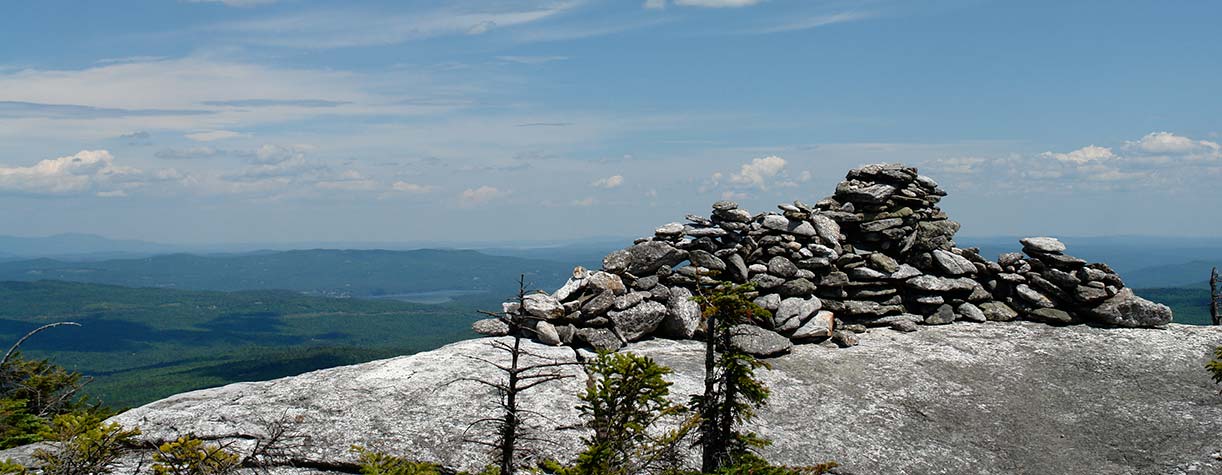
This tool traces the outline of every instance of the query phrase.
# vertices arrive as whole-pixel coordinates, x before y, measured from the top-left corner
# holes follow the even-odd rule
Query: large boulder
[[[559,319],[565,315],[565,309],[559,300],[551,295],[543,294],[529,294],[524,297],[523,302],[523,309],[530,315],[542,319]]]
[[[622,250],[616,251],[604,258],[603,264],[605,270],[614,273],[626,272],[633,275],[641,276],[652,273],[663,267],[671,267],[681,262],[687,258],[687,252],[677,248],[668,243],[660,241],[648,241]]]
[[[1059,253],[1064,252],[1068,247],[1056,238],[1048,237],[1029,237],[1020,239],[1020,242],[1025,249],[1031,250],[1042,253]]]
[[[775,332],[753,325],[742,324],[733,326],[730,330],[731,334],[730,344],[741,351],[758,357],[771,357],[789,352],[793,346],[789,339]]]
[[[1135,295],[1131,289],[1125,288],[1087,313],[1097,322],[1113,326],[1137,328],[1152,328],[1163,327],[1172,321],[1172,311],[1166,305],[1155,303]]]
[[[612,311],[607,314],[608,318],[612,321],[615,328],[623,338],[629,341],[636,341],[651,335],[661,324],[668,314],[667,306],[653,301],[648,301],[629,309],[621,311]]]
[[[682,339],[691,339],[700,327],[702,322],[701,310],[699,304],[693,300],[691,291],[683,287],[672,287],[667,302],[668,313],[662,324],[662,332],[665,336]]]
[[[1202,366],[1222,337],[1222,328],[1168,324],[1166,330],[1097,328],[1089,326],[1054,327],[1034,322],[1000,323],[954,323],[905,334],[880,327],[859,335],[860,346],[836,351],[817,345],[799,345],[757,372],[772,394],[747,429],[773,441],[760,455],[777,464],[809,465],[835,459],[847,473],[976,475],[1043,474],[1222,474],[1222,462],[1216,458],[1222,415],[1217,388]],[[288,421],[291,433],[305,435],[293,451],[267,460],[272,475],[345,473],[357,459],[349,447],[359,445],[467,470],[479,470],[491,460],[483,447],[463,441],[470,424],[499,410],[496,391],[472,380],[497,380],[501,373],[479,359],[502,362],[505,355],[489,346],[494,339],[475,339],[419,354],[318,371],[273,381],[235,384],[177,395],[120,414],[110,420],[142,431],[140,448],[148,448],[190,432],[246,454],[267,429],[259,421]],[[540,447],[540,456],[569,461],[582,449],[581,438],[588,435],[575,408],[588,379],[578,366],[559,369],[571,378],[535,387],[519,399],[523,409],[543,415],[535,420],[549,443]],[[671,399],[682,403],[703,390],[703,345],[694,341],[649,340],[625,348],[673,369]],[[574,362],[573,349],[527,343],[527,350],[556,361]],[[0,452],[0,459],[28,457],[31,447]]]

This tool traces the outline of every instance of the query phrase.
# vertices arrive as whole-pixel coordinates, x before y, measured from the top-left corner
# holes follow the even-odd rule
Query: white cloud
[[[613,189],[622,186],[624,179],[622,175],[614,175],[609,177],[598,179],[591,183],[591,186],[607,189]]]
[[[747,31],[747,33],[756,33],[760,34],[788,32],[811,29],[842,23],[857,21],[872,18],[875,14],[868,12],[843,12],[839,13],[826,15],[819,15],[795,20],[791,19],[783,23],[776,25]]]
[[[261,5],[276,3],[277,0],[186,0],[190,3],[219,3],[233,7],[251,7]]]
[[[1218,152],[1222,147],[1218,143],[1202,140],[1198,141],[1168,132],[1153,132],[1136,141],[1126,142],[1125,149],[1137,151],[1148,154],[1181,155],[1197,153]]]
[[[296,159],[302,159],[306,153],[314,148],[313,146],[300,144],[296,145],[281,145],[263,144],[253,155],[254,161],[258,163],[270,164],[274,164]]]
[[[187,138],[194,141],[203,142],[207,142],[227,139],[246,136],[246,134],[227,130],[210,130],[208,131],[199,132],[183,135]]]
[[[219,60],[214,57],[192,57],[177,59],[105,64],[74,70],[0,69],[0,139],[75,140],[83,141],[108,139],[140,129],[163,136],[166,132],[197,135],[200,139],[223,138],[209,131],[232,131],[319,118],[332,121],[346,117],[420,117],[462,110],[477,103],[471,96],[478,94],[480,80],[448,77],[447,73],[409,68],[357,73],[335,70],[298,68]]]
[[[673,0],[674,5],[713,8],[734,8],[752,6],[760,3],[764,0]]]
[[[30,167],[0,167],[0,190],[39,195],[53,195],[76,194],[95,190],[99,193],[112,192],[127,187],[139,186],[141,171],[137,169],[115,165],[113,157],[108,150],[83,150],[73,155],[43,160]]]
[[[328,11],[316,11],[272,18],[234,22],[214,26],[215,30],[245,35],[248,42],[274,46],[319,49],[401,44],[410,41],[449,35],[477,35],[536,22],[564,12],[575,6],[579,2],[544,2],[542,6],[524,6],[518,10],[490,5],[484,9],[460,8],[451,7],[412,12],[362,11],[351,9]]]
[[[646,0],[643,5],[644,8],[649,9],[664,9],[666,6],[666,0]]]
[[[391,186],[393,190],[408,193],[419,194],[428,193],[434,191],[436,187],[429,185],[424,185],[400,181],[396,181]]]
[[[336,175],[328,177],[323,177],[314,183],[317,188],[328,190],[359,191],[370,191],[379,188],[379,184],[374,180],[368,178],[356,170],[346,170]]]
[[[185,149],[177,149],[169,148],[160,150],[153,155],[157,158],[175,160],[183,160],[209,158],[224,155],[226,151],[210,147],[203,146],[199,147],[193,147]]]
[[[1167,191],[1189,188],[1222,172],[1222,147],[1212,142],[1192,139],[1167,132],[1154,132],[1134,141],[1128,141],[1118,148],[1091,145],[1068,152],[1045,152],[1033,155],[1012,154],[1007,156],[989,158],[974,156],[941,158],[929,163],[929,168],[959,181],[962,188],[978,188],[991,191],[1045,192],[1071,192],[1077,190],[1118,190],[1143,188]]]
[[[533,65],[559,61],[564,61],[570,58],[566,56],[497,56],[497,59],[503,61],[513,63]]]
[[[509,191],[503,191],[491,186],[484,185],[478,188],[464,190],[459,196],[459,203],[461,206],[468,207],[480,205],[492,200],[508,195]]]
[[[1110,148],[1090,145],[1067,153],[1044,152],[1039,156],[1062,162],[1081,164],[1116,159],[1117,157]]]
[[[589,197],[579,200],[575,200],[571,202],[571,205],[577,207],[588,207],[594,205],[596,202],[593,197]]]
[[[768,181],[778,175],[786,167],[786,161],[777,155],[754,159],[750,162],[742,165],[739,172],[730,177],[730,182],[737,185],[747,185],[762,189],[768,188]]]
[[[979,172],[978,167],[987,162],[986,159],[978,157],[950,157],[937,160],[935,167],[940,173],[967,175],[973,174]]]

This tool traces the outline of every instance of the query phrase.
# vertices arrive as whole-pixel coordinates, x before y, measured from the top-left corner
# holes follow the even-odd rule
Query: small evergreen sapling
[[[731,345],[735,325],[744,324],[759,324],[770,317],[770,313],[750,300],[747,294],[753,290],[753,286],[721,282],[711,288],[700,288],[695,300],[700,303],[705,321],[705,386],[703,395],[692,396],[692,405],[700,416],[699,434],[696,443],[702,450],[702,473],[715,473],[736,463],[754,449],[767,445],[767,441],[750,432],[744,431],[741,427],[755,417],[755,410],[764,405],[770,391],[754,373],[756,369],[766,368],[767,364]]]
[[[54,450],[37,449],[33,457],[39,461],[43,475],[89,475],[112,472],[119,458],[130,451],[135,445],[135,437],[141,433],[138,429],[124,429],[116,423],[104,424],[94,417],[71,414],[66,414],[55,417],[47,438],[54,441]]]
[[[1219,346],[1214,349],[1214,358],[1206,364],[1206,368],[1211,372],[1213,381],[1217,384],[1222,384],[1222,346]]]
[[[671,383],[664,379],[672,371],[649,358],[630,353],[602,353],[586,366],[590,377],[586,390],[581,396],[582,403],[578,408],[587,419],[586,426],[593,431],[593,435],[585,439],[586,449],[578,458],[574,468],[561,473],[573,475],[628,475],[666,472],[675,469],[679,460],[675,453],[679,443],[689,430],[687,426],[663,433],[651,432],[657,422],[663,419],[680,415],[686,410],[682,406],[671,403],[668,398]]]
[[[190,435],[180,437],[175,441],[165,443],[157,447],[157,451],[153,455],[153,461],[152,470],[154,475],[227,475],[235,473],[242,463],[240,457],[221,446],[207,443]]]

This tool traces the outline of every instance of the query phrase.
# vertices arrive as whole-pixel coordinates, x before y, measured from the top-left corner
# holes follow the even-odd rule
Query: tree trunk
[[[521,333],[515,332],[514,349],[511,354],[511,363],[508,380],[505,403],[506,412],[501,437],[501,452],[500,469],[502,474],[514,474],[514,452],[518,427],[516,404],[519,359],[521,339]]]
[[[716,368],[716,327],[717,323],[715,312],[711,312],[706,321],[705,344],[705,373],[704,404],[701,408],[700,421],[702,460],[702,472],[711,473],[717,470],[718,466],[717,462],[720,442],[718,438],[717,409],[720,403],[716,389],[717,375],[715,374]]]
[[[1219,278],[1218,272],[1216,267],[1214,267],[1211,272],[1210,285],[1210,306],[1211,320],[1213,325],[1222,325],[1222,316],[1219,315],[1220,307],[1222,304],[1222,296],[1217,289],[1217,285]]]

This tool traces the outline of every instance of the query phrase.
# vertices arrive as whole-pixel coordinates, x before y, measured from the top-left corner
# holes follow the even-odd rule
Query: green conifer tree
[[[664,433],[651,432],[657,422],[667,417],[676,416],[684,412],[685,408],[668,401],[670,384],[664,377],[672,371],[649,358],[630,353],[603,353],[587,365],[587,372],[591,375],[586,390],[581,396],[582,403],[578,408],[588,420],[587,427],[593,431],[593,435],[585,439],[586,449],[578,458],[573,470],[564,473],[575,475],[627,475],[663,472],[674,468],[673,449],[687,431],[684,427]]]

